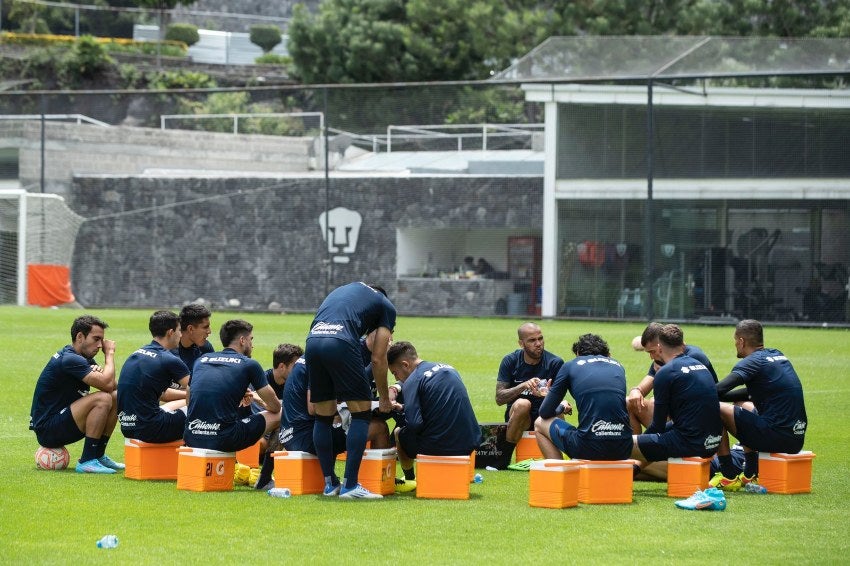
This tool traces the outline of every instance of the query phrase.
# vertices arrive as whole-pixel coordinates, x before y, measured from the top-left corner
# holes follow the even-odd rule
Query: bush
[[[188,46],[192,46],[200,40],[197,26],[189,24],[176,23],[178,24],[172,24],[167,27],[165,38],[166,40],[183,42]]]
[[[91,78],[114,63],[104,47],[91,36],[84,35],[79,38],[63,58],[61,64],[62,70],[72,81],[76,78]]]
[[[280,29],[276,26],[272,25],[255,25],[250,27],[250,41],[261,48],[265,54],[269,52],[282,41],[282,37]]]
[[[292,61],[291,57],[277,54],[275,53],[264,53],[264,54],[254,59],[256,64],[279,65],[290,65]]]

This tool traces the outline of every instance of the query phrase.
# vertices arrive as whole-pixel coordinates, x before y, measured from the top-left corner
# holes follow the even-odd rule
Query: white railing
[[[294,118],[317,117],[319,122],[318,131],[324,130],[324,114],[320,112],[293,112],[291,113],[244,113],[238,114],[234,113],[230,114],[181,114],[161,115],[161,130],[167,129],[167,121],[172,120],[198,120],[227,118],[233,120],[232,133],[239,134],[239,119],[264,118]]]
[[[104,122],[79,114],[18,114],[16,115],[0,115],[0,120],[41,120],[42,118],[46,120],[56,120],[75,121],[78,126],[84,123],[104,127],[110,127],[110,125]]]
[[[386,141],[387,153],[392,152],[393,139],[400,140],[447,139],[456,139],[457,150],[462,152],[464,139],[481,139],[481,150],[488,150],[488,140],[493,138],[524,137],[531,138],[535,133],[542,132],[545,124],[540,123],[518,124],[486,124],[425,125],[413,125],[399,126],[391,125],[387,127]]]

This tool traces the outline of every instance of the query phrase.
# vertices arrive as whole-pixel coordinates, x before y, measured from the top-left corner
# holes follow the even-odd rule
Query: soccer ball
[[[44,470],[61,470],[66,469],[70,461],[70,456],[65,446],[58,448],[53,448],[39,447],[35,454],[35,459],[37,467]]]

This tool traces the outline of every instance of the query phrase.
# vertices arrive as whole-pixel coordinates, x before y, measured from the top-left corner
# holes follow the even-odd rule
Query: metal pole
[[[17,277],[17,303],[20,307],[26,304],[27,290],[27,275],[26,271],[27,261],[26,255],[27,241],[27,212],[28,196],[27,191],[21,191],[19,203],[18,232]]]
[[[80,37],[79,22],[80,24],[79,6],[75,6],[75,37],[78,38]]]
[[[161,0],[158,4],[158,31],[157,50],[156,55],[157,69],[161,69],[161,44],[164,36],[162,27],[163,23],[162,10]]]
[[[40,191],[43,195],[45,191],[45,145],[46,135],[45,131],[46,127],[46,120],[45,116],[46,110],[46,102],[45,95],[41,94],[41,127],[40,160]]]
[[[0,0],[0,32],[2,32],[2,0]]]
[[[646,311],[647,320],[654,318],[654,307],[653,284],[655,239],[653,231],[653,188],[654,166],[654,143],[653,82],[650,78],[647,84],[648,89],[647,110],[647,147],[646,151],[647,167],[647,195],[645,203],[644,221],[645,251],[644,284],[647,290]]]
[[[328,90],[326,86],[323,90],[323,102],[324,124],[323,138],[324,148],[324,166],[325,188],[325,257],[326,268],[325,295],[330,292],[331,272],[333,268],[332,260],[330,252],[331,247],[330,242],[331,235],[329,214],[330,210],[330,192],[329,169],[329,126],[328,103]]]

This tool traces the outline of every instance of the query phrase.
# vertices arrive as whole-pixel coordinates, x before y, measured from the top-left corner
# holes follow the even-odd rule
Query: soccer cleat
[[[726,509],[726,501],[724,493],[716,488],[708,488],[704,491],[698,490],[688,499],[676,501],[675,506],[682,509],[689,510],[714,510],[721,511]]]
[[[105,466],[97,459],[92,459],[85,462],[78,462],[75,468],[76,472],[81,473],[115,474],[116,470]]]
[[[334,485],[330,484],[325,484],[323,492],[323,496],[330,497],[339,495],[341,488],[341,484],[337,483],[339,484]]]
[[[260,476],[260,472],[261,472],[260,468],[249,468],[249,476],[247,485],[252,486],[256,486]]]
[[[249,482],[251,469],[249,466],[236,462],[234,470],[234,485],[249,485]]]
[[[110,468],[117,471],[125,469],[125,464],[113,461],[110,457],[104,455],[97,459],[104,467]]]
[[[340,489],[339,496],[340,499],[378,499],[383,498],[383,496],[372,492],[363,487],[361,484],[357,484],[354,488],[346,489]]]
[[[520,471],[530,471],[530,467],[534,459],[527,459],[525,460],[519,461],[507,466],[507,469],[511,470]]]
[[[408,493],[414,491],[416,488],[416,480],[407,480],[404,478],[395,478],[395,493]]]
[[[721,490],[733,492],[742,490],[748,483],[757,483],[757,476],[755,476],[748,478],[742,473],[738,474],[735,478],[726,478],[721,472],[717,472],[713,478],[709,481],[709,485],[713,488],[717,488]]]

